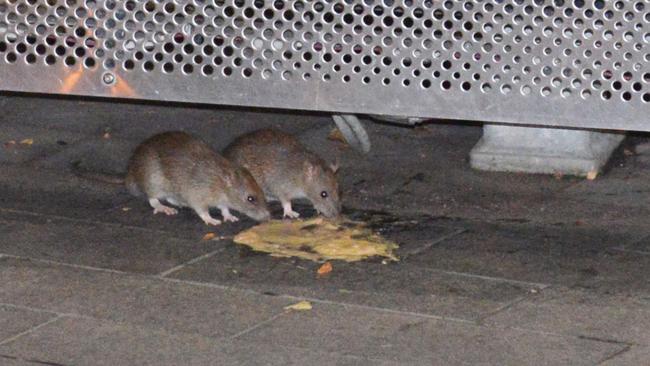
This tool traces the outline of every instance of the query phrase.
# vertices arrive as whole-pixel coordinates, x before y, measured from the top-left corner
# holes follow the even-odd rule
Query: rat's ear
[[[339,159],[337,158],[334,162],[330,164],[330,168],[334,174],[338,174],[337,173],[340,167]]]
[[[310,162],[306,161],[304,164],[304,169],[306,177],[308,180],[312,180],[316,178],[318,174],[318,169],[315,165]]]
[[[233,186],[233,182],[234,176],[231,174],[225,174],[224,177],[224,183],[225,183],[228,188],[229,186],[229,188]]]

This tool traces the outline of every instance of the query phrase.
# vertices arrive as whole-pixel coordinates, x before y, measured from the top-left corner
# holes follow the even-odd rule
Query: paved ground
[[[634,135],[617,153],[606,173],[593,182],[576,178],[475,172],[468,168],[467,154],[480,135],[480,127],[439,122],[412,129],[371,123],[367,126],[375,147],[366,157],[325,138],[333,126],[327,116],[236,110],[12,97],[0,100],[0,350],[0,365],[565,365],[643,365],[650,359],[650,211],[648,201],[650,176],[647,137]],[[208,230],[189,210],[174,218],[155,216],[144,202],[132,198],[120,187],[80,180],[69,173],[68,162],[75,160],[102,171],[122,171],[130,151],[140,140],[156,132],[179,128],[199,134],[219,149],[239,133],[270,125],[293,132],[328,159],[342,158],[341,176],[346,214],[369,221],[375,228],[401,244],[401,262],[387,265],[374,261],[350,264],[335,262],[331,275],[317,279],[317,264],[299,260],[273,258],[237,248],[228,238],[253,222],[224,225],[217,230],[222,240],[202,241]],[[284,307],[304,299],[313,303],[311,312],[285,311]]]

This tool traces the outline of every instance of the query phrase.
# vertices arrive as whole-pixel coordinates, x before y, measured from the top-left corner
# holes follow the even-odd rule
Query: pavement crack
[[[577,338],[585,340],[595,341],[604,343],[615,344],[631,346],[634,344],[632,343],[631,343],[614,339],[605,338],[593,336],[581,335],[577,335]]]
[[[89,266],[69,263],[55,261],[51,260],[20,256],[3,253],[2,255],[3,257],[21,260],[25,260],[33,262],[37,262],[51,265],[56,266],[60,266],[91,271],[104,272],[109,273],[129,275],[136,275],[136,273],[131,273],[113,269],[96,267]]]
[[[630,346],[626,346],[620,350],[608,356],[600,361],[596,364],[597,366],[602,365],[603,365],[607,362],[616,358],[630,351],[633,348]]]

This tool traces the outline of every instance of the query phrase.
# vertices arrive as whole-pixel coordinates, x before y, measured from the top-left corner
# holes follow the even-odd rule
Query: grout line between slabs
[[[476,322],[480,325],[484,325],[484,323],[487,319],[507,310],[529,299],[531,297],[528,295],[522,296],[508,303],[503,305],[492,311],[487,312],[479,316]]]
[[[68,263],[55,261],[51,260],[20,256],[3,253],[4,254],[0,254],[2,257],[21,260],[25,260],[59,266],[67,267],[92,271],[118,274],[131,275],[142,275],[140,274],[127,272],[119,270],[97,267]]]
[[[211,257],[225,250],[225,247],[220,248],[200,256],[194,258],[162,272],[154,277],[164,278],[187,267],[200,261]]]
[[[453,237],[454,237],[467,231],[468,230],[464,228],[460,228],[455,230],[450,233],[443,235],[439,237],[435,240],[429,242],[413,251],[405,253],[402,257],[405,260],[410,257],[421,253],[442,242]]]
[[[36,365],[47,366],[69,366],[64,364],[54,362],[38,360],[34,359],[19,357],[4,354],[0,354],[0,358],[22,361],[31,365],[38,366]]]
[[[234,340],[247,334],[261,327],[274,321],[282,316],[286,314],[286,312],[281,312],[276,314],[265,320],[259,322],[233,335],[228,337],[229,340]]]
[[[418,268],[429,271],[470,278],[479,279],[496,282],[500,282],[516,284],[524,286],[533,286],[539,289],[545,289],[551,286],[550,284],[514,280],[506,278],[494,277],[462,272],[458,272],[438,269],[428,268],[418,266]]]
[[[10,303],[0,303],[0,307],[12,308],[14,309],[25,310],[38,313],[54,315],[58,317],[76,318],[87,319],[100,319],[102,318],[97,318],[90,316],[85,315],[76,313],[64,313],[51,310],[44,309],[31,307],[29,306],[12,304]]]
[[[14,341],[26,335],[28,335],[38,330],[39,329],[48,325],[55,322],[64,317],[65,316],[59,315],[56,316],[29,329],[4,340],[0,341],[0,346]]]
[[[5,254],[6,257],[15,259],[26,260],[60,266],[91,271],[110,273],[144,278],[151,280],[158,280],[171,283],[176,283],[208,288],[221,289],[221,290],[234,291],[256,295],[268,296],[262,292],[250,289],[233,287],[211,283],[201,282],[149,275],[137,273],[132,273],[109,269],[92,267],[80,265],[58,262],[50,260],[39,259]],[[315,303],[352,307],[371,310],[382,312],[412,316],[429,319],[453,321],[476,325],[475,321],[459,318],[449,317],[420,313],[390,309],[365,305],[347,303],[285,294],[281,294],[276,297],[294,300],[306,300]]]

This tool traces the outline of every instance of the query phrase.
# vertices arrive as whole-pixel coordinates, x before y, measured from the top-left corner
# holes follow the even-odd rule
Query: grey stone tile
[[[143,325],[154,328],[199,334],[216,337],[227,337],[243,331],[280,313],[291,300],[239,291],[187,284],[138,276],[91,270],[6,258],[0,258],[0,274],[3,281],[0,285],[0,302],[32,307],[59,313],[66,313]]]
[[[85,168],[91,171],[97,172],[117,174],[123,174],[126,172],[129,159],[138,142],[130,140],[117,138],[105,138],[100,133],[96,136],[85,136],[82,140],[69,144],[66,149],[59,151],[50,153],[31,163],[31,166],[35,168],[60,170],[67,173],[70,169],[73,162],[79,162]]]
[[[185,333],[173,333],[120,323],[92,319],[64,318],[42,329],[38,332],[23,337],[0,347],[0,353],[25,358],[34,358],[67,365],[189,365],[301,365],[387,365],[391,363],[381,361],[377,362],[358,357],[327,353],[317,350],[309,350],[270,344],[274,340],[267,340],[262,343],[222,342],[214,338]]]
[[[318,349],[390,360],[402,364],[435,365],[591,365],[622,349],[623,345],[509,329],[497,329],[450,321],[428,319],[343,306],[322,304],[314,304],[312,311],[291,312],[239,338],[253,343],[272,338],[276,344]]]
[[[620,246],[620,249],[627,251],[631,251],[640,254],[650,255],[650,237],[646,237],[632,243],[624,244]]]
[[[350,263],[333,261],[333,270],[327,277],[317,278],[316,271],[321,264],[301,260],[271,257],[265,254],[255,253],[240,246],[230,245],[218,255],[194,263],[171,275],[174,278],[232,286],[239,288],[253,289],[261,292],[282,294],[376,307],[441,316],[469,319],[476,319],[524,296],[538,285],[510,282],[446,273],[414,266],[401,262],[384,265],[375,260]]]
[[[166,233],[99,223],[90,223],[47,217],[0,212],[0,235],[4,238],[0,243],[0,253],[33,258],[52,260],[68,263],[113,269],[122,271],[155,274],[170,269],[191,259],[218,249],[221,244],[217,241],[202,241],[198,234],[193,241],[171,237]]]
[[[559,333],[594,339],[600,339],[621,342],[650,345],[650,294],[646,292],[634,294],[608,294],[581,289],[549,288],[542,291],[528,299],[498,313],[486,319],[485,324],[525,329],[543,332]]]
[[[0,342],[26,331],[55,317],[57,315],[49,313],[33,311],[4,305],[0,305]]]
[[[70,131],[53,130],[45,126],[37,127],[33,127],[22,125],[10,125],[3,123],[0,129],[0,163],[5,164],[11,164],[26,163],[45,156],[63,151],[71,144],[84,138],[83,134]],[[31,139],[33,144],[24,144],[20,142],[26,139]]]
[[[647,364],[650,359],[650,347],[646,346],[631,346],[630,349],[606,361],[601,364],[603,366],[634,366],[643,365]]]
[[[644,232],[576,226],[505,223],[499,224],[476,223],[467,225],[467,231],[452,237],[411,258],[406,261],[417,265],[465,273],[541,283],[558,284],[568,286],[577,285],[593,287],[606,281],[624,283],[639,282],[639,275],[650,273],[650,259],[637,256],[631,256],[612,249],[612,248],[636,241]]]

